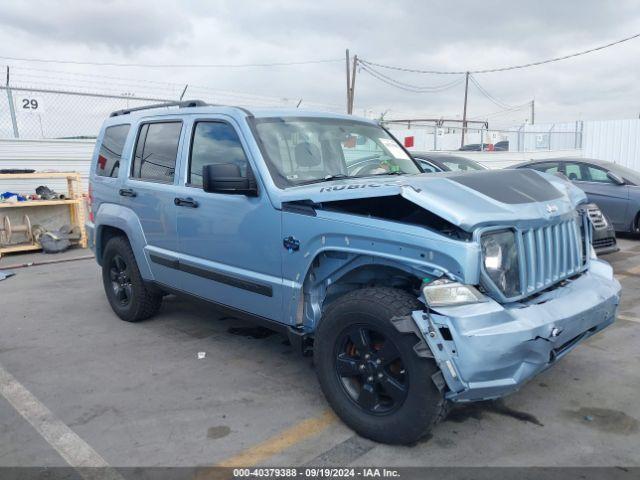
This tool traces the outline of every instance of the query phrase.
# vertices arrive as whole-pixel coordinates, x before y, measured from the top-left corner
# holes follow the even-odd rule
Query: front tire
[[[382,443],[397,444],[413,444],[421,438],[446,414],[446,403],[443,392],[439,391],[431,377],[439,370],[433,359],[418,356],[413,348],[419,340],[413,333],[400,333],[389,320],[396,316],[405,316],[424,307],[414,297],[406,292],[391,288],[366,288],[347,293],[328,306],[314,338],[314,361],[321,387],[330,405],[343,421],[360,435]]]
[[[156,314],[162,303],[162,294],[153,290],[147,286],[141,276],[131,247],[127,239],[121,235],[110,239],[105,247],[102,260],[102,275],[105,292],[108,300],[114,312],[123,320],[130,322],[137,322],[148,318]]]

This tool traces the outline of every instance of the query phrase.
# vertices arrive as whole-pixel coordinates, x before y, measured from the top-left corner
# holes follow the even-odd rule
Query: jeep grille
[[[576,218],[537,228],[526,229],[520,231],[522,242],[524,257],[521,262],[521,285],[523,285],[523,294],[530,294],[548,288],[559,281],[572,276],[582,271],[586,264],[590,231],[585,217],[581,215]]]

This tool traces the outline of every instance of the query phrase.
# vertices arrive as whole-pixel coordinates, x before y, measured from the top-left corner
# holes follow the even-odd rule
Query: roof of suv
[[[344,114],[322,111],[317,111],[293,108],[264,107],[247,109],[239,106],[223,105],[211,105],[198,101],[186,101],[173,103],[152,105],[144,107],[120,110],[112,113],[110,118],[115,118],[122,122],[122,117],[126,117],[138,119],[142,117],[158,117],[185,114],[227,114],[233,116],[252,116],[256,118],[283,117],[307,117],[330,118],[361,121],[369,123],[376,124],[374,120]]]

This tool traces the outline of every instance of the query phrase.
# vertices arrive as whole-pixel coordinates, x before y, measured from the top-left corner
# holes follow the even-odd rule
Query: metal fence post
[[[438,132],[438,128],[437,126],[433,126],[433,139],[434,137],[433,146],[433,150],[436,151],[437,151],[438,147],[437,140]]]
[[[11,89],[7,86],[6,90],[7,92],[7,97],[9,108],[12,123],[13,131],[14,138],[19,138],[19,134],[16,116]]]
[[[524,127],[524,125],[522,125],[518,128],[517,133],[517,151],[519,152],[523,151],[523,145],[521,145],[521,140],[522,130]],[[524,142],[524,138],[523,137],[522,142]]]
[[[12,123],[14,138],[19,138],[19,134],[16,116],[12,93],[10,86],[10,70],[7,65],[6,76],[6,87],[7,97],[10,115]]]

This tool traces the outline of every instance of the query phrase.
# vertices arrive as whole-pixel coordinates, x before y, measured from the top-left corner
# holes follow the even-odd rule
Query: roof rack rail
[[[207,106],[208,104],[201,100],[189,100],[187,101],[183,101],[169,102],[149,105],[131,108],[124,109],[115,111],[110,114],[110,117],[125,115],[135,111],[168,107],[176,106],[180,108],[196,107],[203,106]]]

